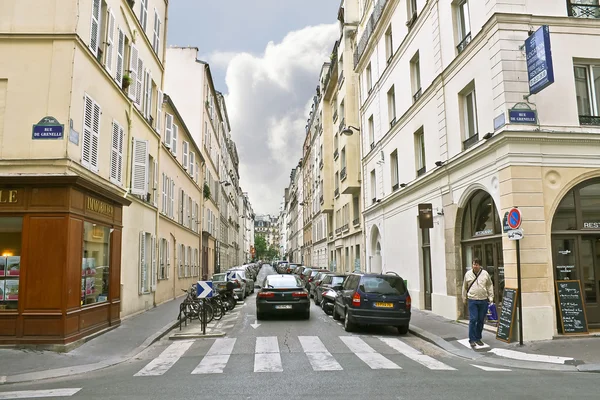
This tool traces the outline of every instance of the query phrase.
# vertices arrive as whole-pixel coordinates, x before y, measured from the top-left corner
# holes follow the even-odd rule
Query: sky
[[[225,94],[232,135],[240,157],[240,184],[249,197],[256,214],[277,214],[285,189],[289,184],[291,170],[300,161],[311,99],[314,95],[322,65],[327,61],[340,32],[336,16],[341,0],[175,0],[169,2],[168,31],[167,41],[169,45],[198,47],[201,60],[209,62],[216,89]]]

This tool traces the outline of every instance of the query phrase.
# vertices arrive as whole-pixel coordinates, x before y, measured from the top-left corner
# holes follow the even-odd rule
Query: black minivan
[[[362,274],[358,273],[349,275],[342,285],[333,288],[338,291],[333,311],[334,320],[344,319],[344,327],[347,332],[353,331],[357,325],[387,325],[397,327],[400,334],[408,334],[411,314],[411,298],[403,279],[394,273],[382,274]]]

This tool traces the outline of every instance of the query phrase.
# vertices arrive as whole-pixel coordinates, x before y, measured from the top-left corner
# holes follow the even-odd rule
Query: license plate
[[[376,302],[375,305],[376,307],[381,308],[393,308],[393,303]]]
[[[292,305],[277,305],[276,304],[275,309],[291,309],[292,307]]]

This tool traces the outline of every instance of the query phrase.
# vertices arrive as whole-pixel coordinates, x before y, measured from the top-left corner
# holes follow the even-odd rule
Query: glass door
[[[600,296],[600,238],[596,237],[583,237],[581,242],[580,251],[580,267],[582,291],[584,292],[584,295],[588,324],[600,324],[600,308],[598,303]]]

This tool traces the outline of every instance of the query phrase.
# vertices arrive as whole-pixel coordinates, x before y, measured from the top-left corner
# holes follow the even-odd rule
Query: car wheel
[[[318,301],[316,296],[314,296],[314,301],[315,305],[320,306],[320,303]]]
[[[333,319],[337,321],[338,320],[340,320],[340,316],[337,313],[336,307],[334,304],[332,312]]]
[[[348,312],[346,309],[344,323],[344,328],[346,332],[353,332],[355,329],[355,324],[354,324],[349,321],[349,317]]]
[[[397,327],[399,334],[404,335],[408,333],[409,331],[409,325],[402,325]]]

